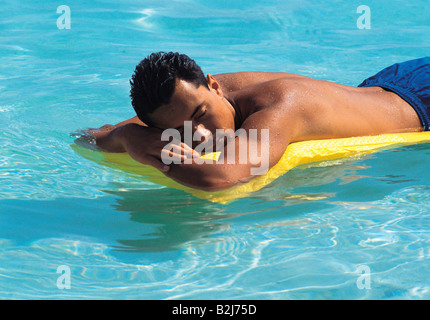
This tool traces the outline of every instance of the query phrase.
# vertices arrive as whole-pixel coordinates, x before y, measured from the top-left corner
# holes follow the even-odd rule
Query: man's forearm
[[[192,164],[171,165],[169,171],[164,174],[174,180],[186,186],[193,188],[200,189],[206,191],[214,191],[223,189],[231,186],[233,184],[225,178],[224,174],[220,173],[216,165],[199,165],[194,163]]]
[[[236,163],[234,164],[227,164],[225,160],[222,164],[216,161],[209,161],[209,163],[203,163],[197,164],[193,159],[193,162],[189,164],[174,164],[170,165],[170,169],[165,175],[178,182],[189,187],[199,189],[206,191],[214,191],[226,189],[241,183],[248,182],[253,177],[250,171],[251,167],[249,165]]]
[[[102,132],[98,131],[94,135],[96,138],[96,143],[99,147],[107,152],[115,152],[117,153],[126,152],[135,160],[146,165],[150,165],[163,172],[169,169],[161,160],[161,151],[166,143],[165,141],[161,140],[161,130],[140,125],[134,122],[131,122],[107,132]]]
[[[124,127],[120,126],[111,130],[105,131],[91,132],[94,137],[96,138],[96,142],[97,146],[107,152],[117,153],[121,153],[126,152],[121,139],[123,133]]]

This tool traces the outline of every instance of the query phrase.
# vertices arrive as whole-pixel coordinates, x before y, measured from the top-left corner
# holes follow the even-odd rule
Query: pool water
[[[88,161],[73,151],[74,136],[69,135],[79,129],[117,123],[134,115],[129,99],[129,79],[137,62],[153,51],[178,51],[192,56],[206,73],[245,71],[285,71],[356,86],[364,79],[390,64],[428,55],[430,47],[430,21],[428,1],[377,0],[364,2],[371,10],[371,29],[357,29],[359,1],[196,1],[74,1],[68,4],[71,14],[71,29],[58,29],[57,1],[2,0],[3,17],[0,22],[0,247],[0,299],[7,299],[425,299],[430,299],[430,192],[428,163],[430,144],[408,146],[360,157],[325,162],[294,169],[254,194],[226,205],[200,200],[186,193],[150,183],[129,174]],[[70,288],[61,289],[58,279],[66,274],[56,272],[61,265],[69,269]]]

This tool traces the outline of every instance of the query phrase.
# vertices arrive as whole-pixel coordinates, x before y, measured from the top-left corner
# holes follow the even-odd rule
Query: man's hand
[[[168,159],[169,162],[176,164],[180,164],[185,162],[186,160],[200,157],[200,154],[196,151],[183,142],[174,139],[171,143],[166,144],[161,151],[161,159]]]

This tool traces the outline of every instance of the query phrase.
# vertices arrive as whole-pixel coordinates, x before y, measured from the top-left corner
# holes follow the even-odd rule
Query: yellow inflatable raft
[[[264,175],[254,177],[251,181],[225,190],[213,192],[207,192],[190,188],[182,185],[174,181],[152,167],[140,164],[134,160],[126,153],[107,153],[95,151],[73,144],[72,148],[81,155],[86,158],[101,164],[128,172],[139,176],[148,181],[169,187],[182,190],[202,199],[224,204],[246,196],[262,188],[291,169],[297,166],[308,163],[343,158],[390,148],[411,144],[430,142],[430,132],[415,132],[411,133],[388,134],[373,136],[358,137],[338,139],[316,140],[300,142],[290,144],[279,162],[274,166]],[[214,157],[214,154],[210,154],[209,157]]]

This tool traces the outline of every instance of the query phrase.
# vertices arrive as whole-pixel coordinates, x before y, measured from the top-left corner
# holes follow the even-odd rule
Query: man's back
[[[396,94],[379,87],[371,87],[367,88],[347,86],[327,81],[313,79],[304,76],[287,73],[240,72],[229,74],[222,74],[214,76],[228,95],[243,103],[237,105],[242,114],[249,115],[264,108],[271,110],[274,122],[283,120],[283,114],[295,115],[303,122],[300,127],[300,132],[293,142],[307,140],[372,135],[393,132],[402,132],[421,131],[422,127],[417,114],[411,106]],[[284,112],[289,108],[291,112]]]

